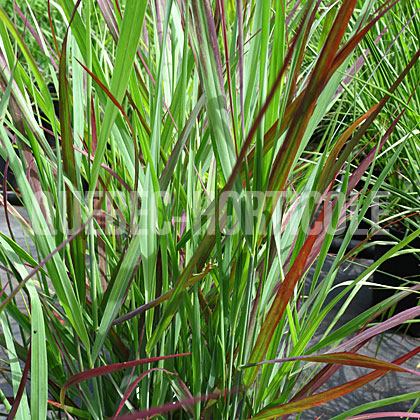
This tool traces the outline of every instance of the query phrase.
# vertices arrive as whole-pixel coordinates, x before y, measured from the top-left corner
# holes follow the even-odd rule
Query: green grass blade
[[[115,63],[110,87],[110,91],[119,103],[122,101],[127,88],[134,60],[141,34],[142,24],[144,17],[147,3],[142,1],[130,0],[126,4],[122,26],[117,48]],[[100,131],[96,152],[90,175],[90,185],[95,185],[98,179],[100,167],[111,130],[118,113],[118,108],[108,98],[102,125]],[[89,196],[91,201],[93,198],[93,190],[91,190]]]

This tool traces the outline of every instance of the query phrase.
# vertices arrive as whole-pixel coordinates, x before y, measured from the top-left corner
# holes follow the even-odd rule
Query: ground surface
[[[323,404],[310,410],[303,412],[299,419],[304,420],[313,420],[318,418],[328,420],[352,408],[374,401],[408,393],[420,391],[420,377],[408,374],[392,372],[373,382],[345,396]],[[420,339],[407,336],[402,333],[391,331],[374,338],[366,345],[358,353],[390,362],[420,346]],[[359,292],[340,320],[340,326],[370,307],[373,291],[368,287],[363,287]],[[369,369],[345,366],[338,370],[335,374],[318,392],[322,392],[360,377],[373,371]],[[336,285],[356,279],[364,270],[363,265],[369,265],[372,261],[362,260],[355,264],[347,265],[340,271],[335,281]],[[364,412],[390,412],[394,411],[403,412],[408,411],[413,408],[413,401],[408,401],[386,406],[379,409],[373,409]],[[420,363],[420,354],[403,364],[404,366],[415,370]],[[330,266],[332,259],[328,259],[323,268],[325,275]],[[325,322],[326,327],[335,315],[333,311],[330,317]],[[411,411],[420,413],[420,406]],[[385,415],[380,419],[392,419]],[[339,294],[340,286],[334,291]],[[307,282],[311,281],[309,275]],[[314,337],[315,342],[318,337]]]
[[[9,218],[12,231],[18,244],[26,249],[27,249],[25,238],[18,222],[12,217]],[[0,387],[4,394],[8,397],[13,395],[13,391],[11,387],[3,376],[0,376]],[[2,232],[9,236],[9,229],[4,216],[4,208],[0,206],[0,232]],[[17,324],[12,319],[11,323],[12,331],[15,337],[20,337]],[[17,300],[19,309],[25,312],[25,305],[20,295],[18,295]],[[6,276],[3,270],[0,269],[1,289],[5,286]],[[0,349],[0,366],[4,365],[1,361],[9,359]],[[27,215],[23,208],[18,208],[20,213],[25,217],[27,217]],[[35,257],[36,253],[34,246],[30,244],[30,250]],[[0,413],[4,415],[4,406],[0,405]],[[12,282],[14,287],[17,284]],[[0,332],[2,329],[1,324],[0,326]]]

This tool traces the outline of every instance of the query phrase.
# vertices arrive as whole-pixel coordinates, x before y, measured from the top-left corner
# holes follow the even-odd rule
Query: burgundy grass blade
[[[342,366],[332,364],[334,365],[327,365],[323,368],[302,388],[294,395],[290,402],[293,402],[309,396],[313,394],[333,376]],[[352,352],[356,352],[362,348],[365,343],[365,341],[353,347],[350,351]],[[288,415],[282,417],[282,420],[286,420],[290,416]]]
[[[385,9],[381,12],[374,18],[362,29],[357,32],[340,50],[337,54],[333,64],[329,72],[331,76],[341,65],[349,55],[357,46],[360,42],[375,24],[391,9],[401,0],[397,0],[390,4],[392,0],[388,0],[381,8]]]
[[[314,223],[308,236],[293,264],[280,286],[267,315],[262,325],[248,362],[249,365],[262,361],[267,351],[273,335],[277,326],[281,319],[292,295],[296,285],[302,275],[308,256],[311,251],[319,233],[325,213],[325,205],[321,211],[316,222]],[[245,371],[244,378],[244,382],[246,386],[250,386],[255,379],[258,373],[258,367],[256,366]]]
[[[355,187],[361,179],[372,163],[375,157],[377,148],[375,147],[367,155],[349,178],[348,187],[346,193],[346,199],[350,198],[350,195]],[[328,210],[324,224],[324,228],[317,239],[306,265],[306,269],[314,262],[322,247],[332,214],[338,200],[336,199],[328,206]],[[336,177],[338,172],[332,173],[329,168],[329,162],[334,165],[334,156],[338,155],[338,150],[336,150],[337,154],[334,151],[330,153],[328,160],[321,175],[320,180],[324,180],[324,182],[330,182]],[[382,149],[391,134],[405,111],[404,109],[392,123],[382,138],[378,146],[378,150]],[[359,195],[355,195],[342,207],[340,215],[340,221],[344,221],[346,213],[358,196]],[[347,139],[351,134],[350,128],[356,126],[354,125],[367,117],[367,115],[376,108],[374,107],[355,122],[343,135],[338,144],[343,144],[343,140]],[[350,251],[352,253],[362,246],[367,240],[360,243],[355,249]],[[350,255],[347,254],[342,260],[344,261],[344,258]]]
[[[144,312],[159,305],[170,298],[175,290],[171,289],[152,301],[145,304],[133,310],[121,317],[114,320],[112,326],[120,324],[131,319],[135,316],[138,316]],[[208,274],[215,266],[210,264],[205,267],[201,273],[195,274],[190,277],[190,281],[188,282],[187,287],[191,286],[198,281]]]
[[[311,396],[275,407],[264,410],[250,419],[255,420],[265,420],[272,419],[289,414],[297,413],[322,404],[347,394],[384,375],[387,371],[377,370],[368,374],[338,386]],[[393,361],[394,364],[400,364],[408,360],[419,353],[420,353],[420,347],[417,348],[403,356]]]
[[[60,60],[60,48],[59,48],[57,40],[56,35],[53,24],[53,20],[51,15],[50,4],[50,0],[47,1],[48,11],[48,18],[53,38],[54,45],[56,49],[56,55]],[[73,20],[74,14],[73,15],[70,20],[70,22]],[[78,6],[77,4],[76,9]]]
[[[283,191],[292,165],[302,139],[316,105],[317,100],[325,85],[332,75],[329,75],[330,69],[334,62],[334,57],[338,50],[347,28],[349,22],[352,16],[357,0],[349,0],[341,6],[336,17],[333,25],[313,71],[304,94],[297,104],[297,111],[291,119],[290,127],[275,159],[273,163],[273,170],[271,173],[268,188],[269,191]],[[276,203],[275,199],[272,206]]]
[[[57,54],[55,52],[49,44],[45,36],[44,35],[42,41],[39,35],[35,29],[28,20],[22,11],[19,7],[16,2],[14,2],[14,6],[15,10],[24,23],[26,29],[27,27],[36,42],[43,52],[46,53],[43,43],[44,45],[45,43],[55,57],[51,57],[51,62],[56,71],[58,72],[58,66],[56,61],[55,58],[57,58]]]
[[[402,324],[403,322],[408,321],[415,318],[420,315],[420,306],[416,306],[416,307],[408,309],[397,314],[385,321],[368,329],[338,346],[334,350],[334,352],[338,352],[345,351],[350,348],[375,336]]]
[[[115,43],[117,43],[118,42],[119,32],[117,21],[114,13],[108,0],[98,0],[98,4],[101,11],[103,17],[113,38]]]
[[[128,125],[130,129],[130,131],[133,136],[134,139],[136,137],[135,136],[133,128],[129,119],[125,111],[122,106],[115,97],[109,90],[105,85],[105,84],[101,82],[97,76],[82,63],[78,60],[76,58],[76,60],[83,68],[93,79],[106,94],[108,97],[120,111]]]
[[[25,391],[26,383],[31,363],[31,343],[29,346],[27,358],[22,376],[17,393],[11,409],[7,417],[7,420],[13,420],[15,417],[19,407],[24,391]]]
[[[236,0],[237,13],[238,25],[238,50],[239,48],[238,57],[239,84],[240,105],[241,115],[241,130],[242,138],[245,139],[245,127],[244,104],[244,91],[243,87],[244,83],[243,64],[244,63],[243,52],[243,21],[242,0]]]
[[[185,399],[181,401],[177,402],[166,403],[158,407],[154,407],[149,409],[143,410],[136,413],[126,415],[118,418],[120,420],[138,420],[142,419],[151,418],[158,415],[162,415],[185,407],[190,407],[197,403],[212,400],[216,400],[223,396],[233,394],[240,391],[226,391],[224,392],[218,392],[196,397]]]
[[[145,376],[154,371],[162,371],[169,374],[173,374],[173,373],[165,369],[161,368],[152,368],[145,371],[147,372],[142,373],[139,377],[134,380],[128,389],[125,393],[118,407],[116,412],[113,417],[112,420],[117,420],[117,418],[124,405],[128,399],[131,394]]]
[[[329,80],[337,70],[344,62],[351,53],[357,46],[367,33],[387,11],[389,11],[399,0],[393,1],[395,2],[390,5],[391,0],[388,0],[383,6],[382,8],[386,7],[386,9],[377,16],[362,29],[358,32],[339,49],[332,64],[328,68],[327,73],[325,77],[325,81]],[[277,137],[276,136],[277,132],[281,135],[291,124],[293,116],[296,115],[298,106],[302,101],[312,83],[312,81],[294,100],[286,109],[279,130],[278,129],[279,121],[275,122],[272,126],[266,133],[264,139],[264,155],[272,148]],[[252,149],[249,154],[248,158],[250,163],[250,167],[252,170],[253,155],[256,149]]]
[[[420,376],[420,372],[391,363],[355,353],[347,352],[334,352],[332,353],[317,355],[307,355],[275,359],[256,363],[243,366],[243,368],[268,364],[289,362],[301,360],[311,362],[333,364],[338,364],[348,366],[362,367],[371,369],[410,373],[415,375]]]
[[[132,190],[128,184],[112,169],[108,166],[103,163],[102,162],[101,167],[102,168],[107,172],[114,178],[129,192]],[[72,147],[78,152],[87,157],[90,157],[90,159],[93,163],[94,158],[93,154],[89,156],[88,152],[84,151],[75,145]]]
[[[119,363],[112,364],[91,369],[79,373],[73,376],[65,382],[60,392],[60,403],[64,405],[65,396],[68,388],[74,386],[83,381],[91,379],[96,377],[101,376],[125,369],[145,364],[152,363],[159,361],[164,360],[188,356],[192,353],[183,353],[177,354],[164,356],[154,357]]]
[[[229,98],[230,104],[230,111],[232,122],[232,128],[235,146],[236,155],[238,155],[238,151],[237,134],[234,113],[232,88],[231,75],[230,61],[228,47],[227,33],[226,26],[225,5],[224,1],[218,0],[218,9],[220,10],[221,18],[221,23],[223,39],[224,51],[226,59],[226,71],[228,87]]]
[[[78,178],[78,174],[73,146],[73,135],[72,131],[69,99],[69,85],[67,77],[67,43],[70,26],[80,4],[82,0],[78,0],[75,6],[64,37],[63,42],[59,65],[59,114],[61,133],[61,140],[63,159],[63,166],[64,172],[75,188],[79,185]],[[84,255],[84,248],[83,231],[69,244],[72,260],[75,262],[74,267],[74,278],[80,302],[84,302],[86,297],[85,274],[85,268],[84,259],[79,257]],[[70,192],[69,187],[66,187],[67,213],[67,222],[70,232],[82,225],[82,218],[80,205]]]
[[[224,103],[227,104],[225,91],[224,86],[224,82],[223,73],[217,34],[215,24],[212,13],[212,8],[209,0],[202,0],[203,5],[205,12],[206,18],[207,28],[211,49],[213,53],[216,64],[216,68],[217,74],[219,81],[220,86],[220,90],[223,96]],[[225,58],[228,59],[228,56]]]

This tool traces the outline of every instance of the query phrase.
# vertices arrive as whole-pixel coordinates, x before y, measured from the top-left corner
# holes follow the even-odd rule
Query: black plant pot
[[[371,229],[372,225],[364,220],[363,219],[352,236],[350,241],[346,249],[346,253],[350,252],[353,248],[357,247],[362,241],[366,240],[371,233]],[[338,253],[343,241],[348,225],[343,229],[345,230],[342,234],[335,237],[332,241],[330,247],[329,252],[334,253]],[[370,259],[375,259],[375,252],[373,246],[369,246],[359,250],[357,254],[357,258]],[[372,213],[372,209],[368,208],[365,215],[366,218],[371,220],[374,219]]]
[[[420,251],[418,255],[411,253],[399,255],[388,259],[382,263],[380,267],[376,270],[373,277],[374,283],[391,287],[391,289],[384,287],[375,287],[371,289],[372,302],[372,306],[380,303],[399,292],[393,288],[405,286],[410,287],[420,283]],[[376,261],[392,248],[395,245],[376,245],[362,249],[357,255],[358,258],[371,259]],[[346,251],[348,252],[365,240],[371,232],[371,224],[364,221],[362,221],[353,235]],[[420,294],[414,292],[398,302],[391,308],[393,315],[414,307],[419,305]],[[418,317],[419,322],[414,322],[409,325],[405,325],[398,328],[410,335],[416,337],[420,337],[420,317]],[[368,241],[385,241],[389,242],[393,239],[385,233],[377,233]],[[338,237],[333,240],[329,251],[333,253],[337,253],[342,243],[343,238]],[[399,240],[403,240],[406,235],[404,230],[400,230],[396,228],[391,228],[387,230]],[[370,206],[365,215],[366,218],[373,221],[378,221],[377,207],[374,211]],[[420,249],[420,237],[412,241],[409,245],[413,248]],[[355,190],[360,192],[365,183],[361,181],[356,185]],[[391,314],[389,309],[377,321],[388,318]],[[381,170],[375,168],[373,174],[379,177]]]
[[[413,253],[409,253],[386,259],[374,273],[374,282],[385,286],[396,287],[406,286],[410,287],[420,283],[420,258]],[[413,292],[395,305],[393,311],[393,315],[408,309],[418,306],[420,294]],[[388,289],[380,287],[375,287],[372,292],[372,304],[375,305],[394,295],[398,291],[394,289]],[[403,326],[402,330],[408,334],[415,337],[420,337],[420,321],[411,323],[408,328]],[[381,257],[393,247],[393,245],[375,245],[375,261]],[[404,231],[393,228],[389,232],[401,241],[406,236]],[[411,247],[420,249],[420,238],[416,238],[410,244]],[[387,236],[381,236],[381,240],[391,241],[392,239]],[[386,313],[383,319],[386,319],[387,315]],[[387,311],[388,315],[391,312]]]
[[[376,271],[373,276],[373,282],[386,287],[375,287],[371,288],[370,292],[372,299],[371,305],[373,306],[380,303],[399,292],[394,288],[403,287],[410,287],[420,283],[420,259],[414,253],[407,253],[390,258],[384,261]],[[379,322],[403,311],[418,306],[420,295],[414,292],[401,300],[374,321]],[[358,258],[370,259],[376,261],[392,248],[395,244],[381,245],[376,244],[361,251],[357,254]],[[415,322],[398,327],[399,330],[413,337],[420,337],[420,317],[418,317],[419,322]],[[359,235],[354,235],[348,246],[346,251],[348,252],[360,243],[367,236]],[[393,238],[384,233],[380,234],[378,233],[371,239],[375,241],[394,242]],[[343,238],[335,238],[330,247],[330,252],[337,253],[342,243]],[[405,232],[394,228],[387,230],[399,240],[403,240],[405,236]],[[410,247],[420,249],[420,238],[416,238],[410,243]],[[388,286],[392,288],[386,288]]]

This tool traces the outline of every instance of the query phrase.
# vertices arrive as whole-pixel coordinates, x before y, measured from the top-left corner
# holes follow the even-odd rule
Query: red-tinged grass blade
[[[144,364],[153,363],[163,360],[171,359],[181,357],[189,356],[192,353],[183,353],[177,354],[164,356],[154,357],[131,361],[119,363],[112,364],[91,369],[79,373],[73,376],[65,382],[60,392],[60,399],[61,405],[64,405],[64,402],[67,389],[78,384],[83,381],[108,374],[118,371],[133,367],[139,366]]]
[[[171,372],[165,369],[161,368],[151,368],[145,372],[140,375],[139,377],[134,380],[128,389],[125,393],[118,407],[116,412],[113,417],[113,420],[116,420],[121,410],[131,394],[145,376],[154,371],[162,371],[168,374],[173,374],[173,372]]]
[[[105,84],[100,81],[98,77],[97,77],[82,63],[76,59],[83,68],[94,80],[106,94],[108,97],[121,113],[126,121],[132,135],[133,141],[133,145],[135,156],[135,174],[134,185],[138,185],[138,170],[139,172],[138,166],[140,161],[139,156],[139,152],[137,142],[134,140],[136,136],[131,123],[125,111],[120,103],[117,99],[105,85]],[[98,137],[96,140],[96,146],[98,143]],[[100,168],[102,164],[99,164]],[[95,165],[95,158],[94,163]]]
[[[212,12],[212,8],[209,0],[202,0],[203,8],[204,8],[208,34],[210,43],[210,46],[213,53],[216,64],[217,75],[219,82],[220,86],[220,90],[226,102],[226,98],[224,88],[224,82],[222,65],[219,48],[218,41],[218,36],[216,30],[215,23]]]
[[[45,44],[55,56],[57,59],[57,56],[54,51],[48,43],[44,35],[42,40],[38,33],[32,25],[19,7],[15,1],[14,4],[14,8],[17,13],[24,23],[26,29],[27,27],[29,31],[38,45],[45,54],[46,52],[44,48]],[[58,73],[58,67],[57,63],[54,58],[55,57],[51,57],[52,62],[51,60],[53,66],[56,70]],[[53,34],[53,37],[55,37],[55,34]]]
[[[197,403],[212,400],[216,400],[223,396],[233,394],[239,392],[238,390],[229,391],[213,393],[201,396],[190,398],[177,402],[166,403],[160,406],[140,411],[136,413],[125,415],[118,418],[120,420],[138,420],[148,418],[150,418],[172,412],[181,408],[190,407]]]
[[[330,379],[341,367],[341,365],[327,365],[323,368],[302,388],[298,391],[290,401],[293,402],[309,396],[313,394],[316,391]],[[356,352],[361,349],[366,342],[358,344],[351,349],[351,352]],[[282,420],[286,420],[289,416],[287,415],[282,418]]]
[[[7,420],[13,420],[15,417],[18,410],[21,399],[26,388],[26,384],[30,366],[31,364],[31,345],[30,343],[27,358],[24,369],[16,396],[11,409],[7,417]]]
[[[82,63],[77,59],[76,60],[83,68],[92,78],[105,93],[108,97],[119,110],[123,116],[129,127],[130,131],[133,136],[134,139],[135,136],[134,131],[130,121],[123,107],[122,106],[115,97],[105,85],[105,84],[101,82],[97,76],[91,71]]]
[[[377,152],[379,152],[385,144],[405,111],[404,109],[394,120],[382,138],[377,148],[373,148],[357,167],[349,179],[346,197],[349,198],[352,191],[361,180],[363,176],[373,162]],[[339,151],[333,149],[329,156],[321,174],[319,183],[326,185],[336,177],[337,172],[332,172],[331,165],[333,165],[338,156]],[[345,261],[372,238],[371,237],[380,231],[377,231],[362,241],[345,255],[342,258],[340,263]],[[308,259],[307,268],[312,264],[322,245],[324,235],[321,234],[314,246],[314,252],[311,258]],[[346,212],[351,205],[352,201],[357,199],[357,195],[342,208],[340,216],[341,220],[344,220]],[[375,110],[376,106],[375,106],[355,122],[359,122]],[[339,142],[344,143],[342,138],[340,138]],[[346,133],[347,129],[343,136],[348,137]],[[333,207],[337,201],[334,199]],[[319,191],[323,191],[322,186]],[[379,230],[385,229],[384,227]]]
[[[377,151],[381,150],[384,145],[395,128],[402,115],[404,114],[405,110],[403,110],[395,119],[382,138],[377,148],[372,149],[358,166],[350,177],[346,194],[346,198],[349,198],[353,190],[373,162]],[[325,165],[321,173],[318,190],[320,192],[324,190],[329,183],[336,177],[337,173],[332,172],[331,165],[334,165],[339,151],[333,149],[329,156]],[[326,231],[324,229],[313,246],[313,251],[307,262],[306,267],[307,269],[311,265],[319,253],[322,246]],[[356,195],[342,207],[340,214],[340,219],[344,221],[347,210],[351,207],[353,202],[357,199],[357,195]],[[342,258],[343,262],[365,244],[368,242],[369,238],[362,241]],[[327,223],[330,219],[333,209],[337,202],[336,198],[331,205],[329,214],[327,216],[328,218],[323,226],[327,226]],[[353,125],[365,118],[376,107],[374,107],[357,121]],[[346,138],[351,134],[346,132],[342,135]],[[343,143],[343,137],[338,141]],[[331,161],[330,157],[334,158]]]
[[[275,96],[276,92],[279,87],[285,72],[288,66],[300,37],[303,30],[303,24],[306,20],[309,9],[308,5],[302,19],[302,23],[299,27],[292,44],[287,53],[283,63],[273,84],[264,104],[258,113],[248,133],[238,158],[231,175],[226,185],[222,190],[221,194],[232,190],[236,178],[243,169],[246,162],[250,168],[250,163],[254,161],[254,159],[250,160],[251,153],[248,153],[248,149],[250,148],[252,141],[261,123],[263,117],[267,111],[271,103]],[[277,122],[269,129],[272,130],[270,138],[272,138],[274,144],[274,139],[277,128]],[[291,110],[290,115],[293,114]]]
[[[353,123],[347,128],[338,140],[331,151],[325,163],[323,172],[321,174],[318,185],[321,191],[325,189],[325,186],[329,184],[336,177],[336,173],[331,171],[336,161],[340,152],[344,146],[347,141],[357,128],[371,115],[378,109],[379,103],[370,109],[360,117]]]
[[[305,93],[300,101],[295,114],[292,119],[284,141],[279,151],[273,164],[273,170],[270,176],[268,191],[281,191],[284,189],[288,176],[306,129],[316,105],[317,100],[330,76],[328,74],[343,37],[346,31],[357,0],[350,0],[342,4],[339,10],[326,42],[311,76]],[[273,209],[278,198],[271,203]]]
[[[123,16],[122,13],[119,3],[119,1],[118,0],[114,0],[115,7],[117,8],[119,14],[121,19],[122,19]]]
[[[1,289],[0,294],[0,299],[1,297],[7,288],[10,282],[10,280],[7,280],[4,287]],[[11,275],[13,275],[13,271],[9,270],[8,268],[1,265],[0,264],[0,269],[5,271]]]
[[[317,189],[320,192],[324,191],[332,180],[336,178],[337,172],[332,172],[331,168],[336,162],[340,150],[353,131],[356,126],[363,122],[375,110],[378,105],[376,105],[361,117],[346,130],[338,141],[339,147],[333,149],[328,157],[321,174]],[[346,193],[346,198],[349,198],[352,191],[370,166],[374,159],[377,151],[381,150],[398,123],[405,111],[404,109],[395,119],[382,138],[378,147],[371,150],[354,172],[350,177],[348,187]],[[324,229],[318,237],[313,247],[313,250],[307,261],[305,269],[309,268],[316,258],[322,246],[326,231]],[[356,199],[356,196],[345,204],[341,210],[340,217],[343,220],[348,209]],[[328,209],[324,226],[327,226],[332,214],[333,209],[337,202],[336,198]],[[348,257],[355,252],[367,242],[369,238],[365,239],[342,258],[343,262]]]
[[[75,156],[73,148],[73,138],[71,125],[69,91],[68,82],[66,74],[67,70],[67,43],[69,30],[74,16],[82,0],[78,0],[76,4],[64,38],[59,65],[59,113],[61,132],[61,139],[63,158],[63,164],[64,172],[75,188],[77,189],[80,183],[78,179]],[[70,250],[79,300],[83,304],[86,295],[85,276],[84,243],[83,234],[76,237],[70,244]],[[72,232],[82,225],[81,209],[78,200],[73,197],[69,188],[66,188],[67,210],[67,220],[69,231]]]
[[[264,135],[263,154],[265,156],[273,146],[277,138],[277,134],[283,134],[286,128],[290,126],[291,119],[296,111],[299,100],[303,96],[304,90],[291,104],[287,106],[281,121],[277,120],[268,130]],[[253,168],[254,157],[255,153],[255,147],[250,150],[247,157],[248,161],[248,167],[251,172]]]
[[[337,364],[349,366],[365,367],[366,368],[378,370],[386,370],[400,372],[404,372],[420,376],[420,372],[399,366],[392,363],[366,356],[348,352],[336,352],[332,353],[319,355],[308,355],[284,358],[276,359],[257,363],[250,365],[242,366],[245,368],[267,364],[288,362],[302,360],[310,362],[333,364]]]
[[[324,218],[325,210],[325,205],[321,211],[297,257],[287,274],[276,295],[269,311],[262,325],[255,344],[248,362],[248,365],[262,361],[268,349],[272,337],[278,324],[282,317],[292,295],[295,287],[301,276],[305,267],[307,258],[318,236]],[[253,383],[257,375],[259,368],[256,366],[246,370],[244,376],[244,384],[247,388]]]
[[[131,75],[136,52],[140,41],[144,18],[147,6],[147,2],[142,2],[131,1],[126,3],[124,11],[124,16],[121,23],[121,27],[119,39],[116,50],[113,73],[111,79],[109,91],[111,91],[117,102],[121,102],[126,94],[127,89]],[[93,164],[90,173],[90,183],[95,185],[99,175],[101,165],[111,131],[117,117],[119,109],[115,105],[112,100],[107,100],[105,111],[98,140],[98,144]],[[135,138],[133,135],[133,143],[135,154],[135,181],[137,183],[139,158]],[[93,199],[93,190],[88,195],[88,200],[91,206]],[[99,71],[95,71],[99,75]]]
[[[60,55],[60,51],[57,40],[56,35],[53,24],[53,21],[51,15],[50,4],[50,0],[48,0],[47,4],[48,6],[48,17],[52,35],[53,37],[54,47],[55,45],[57,57],[61,56]]]
[[[185,399],[190,399],[194,397],[190,390],[188,388],[184,381],[178,376],[177,374],[175,378],[170,378],[171,385],[175,396],[177,397],[179,401],[181,401]],[[191,406],[189,409],[189,414],[193,416],[193,412],[191,410]]]
[[[306,49],[304,48],[300,48],[297,60],[297,65],[295,66],[293,74],[291,74],[291,78],[292,82],[290,84],[290,89],[287,101],[287,104],[291,103],[296,93],[297,81],[300,76],[301,68],[303,61],[305,57]],[[318,0],[309,18],[309,22],[305,31],[303,38],[302,45],[307,45],[312,26],[314,24],[316,17],[321,1],[322,0]]]
[[[62,406],[60,403],[50,400],[48,400],[48,404],[61,410],[63,410],[71,414],[78,416],[78,418],[84,419],[91,420],[92,418],[91,414],[85,411],[66,405]]]
[[[251,134],[251,140],[252,140],[263,116],[269,107],[276,94],[278,88],[281,82],[285,69],[292,57],[292,54],[304,29],[304,23],[310,10],[310,3],[308,3],[303,17],[302,18],[301,23],[295,36],[292,45],[289,49],[284,61],[282,68],[280,69],[277,77],[274,82],[270,92],[263,107],[260,111],[247,137],[248,140]],[[293,116],[296,112],[297,107],[301,100],[306,90],[304,90],[293,102],[286,107],[281,123],[278,119],[264,135],[263,154],[264,155],[272,148],[277,137],[276,134],[283,134],[287,127],[289,127]],[[255,151],[255,147],[249,151],[246,160],[250,174],[253,169]],[[240,171],[244,170],[244,162],[241,161]],[[252,131],[255,127],[255,132]],[[280,122],[280,128],[278,127]],[[250,146],[250,143],[247,148]]]
[[[155,307],[167,300],[173,295],[174,289],[172,289],[167,292],[152,301],[141,306],[119,318],[113,321],[112,326],[120,324],[126,321],[131,319],[135,316],[138,316],[146,311]],[[209,272],[215,268],[216,266],[208,264],[200,274],[191,275],[189,282],[188,280],[187,288],[191,286],[206,276]]]
[[[129,92],[127,90],[127,98],[130,104],[136,113],[142,125],[146,132],[147,136],[151,136],[151,130],[144,116],[140,111],[134,102]],[[135,67],[137,78],[141,78],[141,74],[137,72],[139,71],[138,70],[137,66]],[[140,79],[140,83],[142,82]]]
[[[384,8],[384,10],[368,23],[364,28],[359,31],[349,40],[345,44],[336,55],[334,62],[329,70],[330,77],[343,63],[346,59],[357,46],[364,37],[369,31],[383,16],[387,12],[396,4],[401,0],[397,0],[390,4],[392,0],[388,0],[381,8]]]
[[[103,169],[107,172],[115,179],[130,193],[131,189],[129,185],[112,169],[108,166],[103,163],[102,165],[101,163],[101,168]],[[88,152],[84,151],[75,145],[73,147],[75,151],[76,151],[87,157],[89,157],[89,156]],[[90,154],[90,159],[93,163],[94,156]],[[92,152],[94,153],[93,149]]]
[[[387,11],[395,5],[400,0],[397,0],[379,15],[370,22],[361,30],[354,35],[337,53],[332,64],[328,69],[326,80],[329,80],[357,46],[367,33]],[[272,148],[277,137],[276,136],[277,133],[282,134],[291,124],[292,118],[297,112],[298,105],[300,104],[311,84],[310,82],[307,87],[302,91],[296,99],[288,105],[280,125],[280,129],[278,129],[279,121],[276,121],[266,133],[264,137],[264,144],[263,151],[264,155]],[[252,149],[248,156],[249,164],[249,168],[252,169],[254,152],[255,154],[255,149]],[[388,0],[384,6],[384,7],[392,1]]]
[[[384,375],[388,371],[384,370],[377,370],[368,374],[339,386],[332,388],[328,390],[294,402],[288,403],[272,408],[265,410],[250,419],[255,420],[268,420],[276,418],[280,416],[297,413],[324,403],[347,394]],[[398,365],[408,360],[420,352],[420,347],[418,347],[405,355],[391,362]]]
[[[414,65],[418,60],[420,56],[420,48],[412,58],[406,67],[393,84],[388,90],[388,92],[381,100],[373,112],[369,116],[353,137],[347,144],[344,149],[342,153],[336,161],[334,166],[333,166],[332,170],[335,174],[339,170],[346,160],[354,148],[358,143],[369,127],[372,123],[377,117],[379,113],[383,108],[402,81]]]
[[[321,190],[327,185],[340,169],[347,158],[370,125],[377,116],[390,97],[390,94],[386,94],[382,99],[379,104],[374,107],[351,126],[343,135],[332,154],[322,175],[322,182],[323,184]],[[390,89],[390,93],[394,92],[405,76],[417,60],[420,54],[417,52],[408,65]],[[359,129],[356,134],[346,146],[342,154],[338,157],[340,150],[345,142],[354,130],[356,126],[360,124],[364,120],[365,120],[364,124]],[[394,128],[400,116],[393,123],[382,140],[380,147],[382,147],[384,143]],[[369,160],[373,160],[375,151],[373,151],[365,162],[365,165]],[[353,178],[352,176],[352,182],[356,181],[357,177],[361,177],[362,173],[359,171],[358,176]],[[318,246],[320,242],[318,241]]]
[[[199,69],[200,79],[206,98],[208,120],[213,132],[212,141],[212,146],[214,149],[214,155],[217,163],[217,167],[223,183],[230,177],[235,160],[235,146],[229,126],[226,97],[223,79],[223,73],[215,23],[213,16],[211,5],[208,0],[204,0],[199,2],[192,2],[191,4],[196,42],[198,47]]]
[[[133,138],[133,145],[135,156],[135,174],[134,185],[138,185],[138,173],[139,171],[138,166],[140,161],[139,156],[139,152],[137,143],[135,140],[136,136],[131,123],[125,111],[122,106],[118,100],[105,85],[105,84],[100,81],[98,77],[97,77],[82,63],[76,59],[83,68],[94,80],[105,93],[112,102],[118,109],[121,113],[126,121]],[[95,157],[93,162],[95,166]],[[102,163],[100,163],[99,168],[101,167]],[[97,143],[98,145],[98,138]],[[99,177],[99,171],[98,174]]]
[[[348,188],[349,192],[353,190],[362,178],[363,174],[368,170],[374,160],[376,153],[376,148],[373,148],[363,160],[351,176],[349,180]],[[381,150],[384,145],[389,138],[402,116],[406,112],[403,109],[398,116],[394,120],[383,136],[380,142],[378,147],[378,151]]]
[[[392,417],[396,417],[401,419],[404,418],[411,418],[420,419],[420,413],[403,412],[399,412],[393,411],[395,412],[385,412],[371,413],[359,415],[351,417],[350,417],[346,420],[359,420],[378,419],[382,419]]]
[[[221,24],[223,39],[224,50],[226,61],[226,70],[228,90],[229,96],[230,106],[230,110],[235,147],[236,156],[238,154],[238,146],[236,134],[237,133],[234,114],[233,109],[234,109],[233,102],[232,88],[231,75],[231,71],[229,55],[227,34],[226,25],[225,2],[220,0],[218,0],[218,7],[220,11],[221,17]]]
[[[238,57],[239,79],[239,88],[240,104],[241,126],[241,133],[244,139],[245,137],[245,131],[244,100],[244,91],[243,87],[244,83],[243,64],[244,63],[243,54],[243,15],[242,0],[236,0],[237,13],[238,25]]]
[[[350,348],[375,336],[395,327],[420,315],[420,306],[416,306],[416,307],[408,309],[395,315],[387,320],[382,322],[381,323],[370,328],[361,333],[347,341],[341,344],[334,349],[335,352],[348,351],[346,350]]]
[[[117,21],[115,17],[115,15],[110,5],[109,1],[105,0],[98,0],[98,4],[101,11],[103,17],[113,38],[115,43],[117,43],[118,42],[119,32]]]
[[[91,141],[91,150],[88,152],[90,153],[94,156],[97,147],[98,137],[95,110],[94,102],[94,98],[92,94],[91,99],[91,124],[92,126],[91,130],[92,134]]]

